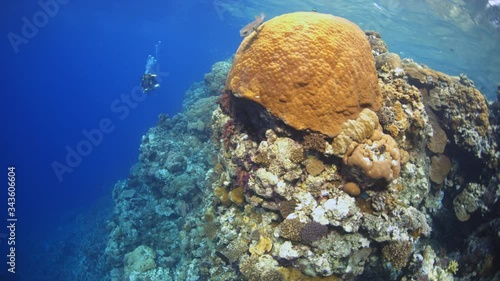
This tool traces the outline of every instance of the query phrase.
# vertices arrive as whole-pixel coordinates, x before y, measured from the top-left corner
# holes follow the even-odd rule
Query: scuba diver
[[[160,85],[156,80],[157,75],[152,73],[145,73],[142,77],[141,83],[141,87],[142,87],[144,93],[148,94],[155,89],[159,88],[161,86]]]
[[[155,46],[156,52],[155,51],[155,56],[149,55],[146,63],[145,72],[142,77],[141,82],[141,86],[143,90],[144,93],[148,94],[152,91],[160,87],[160,85],[156,78],[158,78],[156,73],[155,73],[157,68],[159,56],[159,53],[161,42],[160,40]]]

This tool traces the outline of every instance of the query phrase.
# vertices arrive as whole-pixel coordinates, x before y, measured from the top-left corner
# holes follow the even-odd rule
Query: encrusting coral
[[[392,137],[379,131],[375,131],[373,135],[367,140],[358,145],[350,151],[348,151],[344,157],[344,162],[349,170],[351,175],[356,178],[358,182],[363,182],[368,185],[371,185],[377,181],[382,180],[388,183],[399,176],[401,161],[400,152],[397,144]]]
[[[331,147],[331,153],[339,157],[343,157],[347,151],[353,143],[353,142],[360,143],[365,140],[370,138],[374,134],[375,129],[379,128],[379,121],[377,115],[372,111],[368,109],[363,109],[359,115],[356,119],[346,121],[342,124],[342,128],[340,134],[336,136],[333,140]],[[330,151],[325,152],[330,154]]]
[[[356,118],[363,108],[379,109],[381,96],[369,43],[361,29],[353,23],[345,19],[326,14],[311,12],[296,12],[275,17],[261,25],[258,30],[245,38],[238,49],[225,86],[236,96],[247,99],[262,105],[273,114],[292,127],[299,130],[309,129],[333,137],[340,133],[342,123],[347,120]]]
[[[438,184],[442,184],[443,183],[451,168],[451,162],[449,158],[445,155],[443,154],[437,154],[439,155],[432,156],[431,159],[430,176],[429,176],[432,181]]]
[[[328,227],[319,223],[313,221],[305,224],[301,231],[301,240],[303,243],[310,244],[318,240],[324,236],[328,233]]]

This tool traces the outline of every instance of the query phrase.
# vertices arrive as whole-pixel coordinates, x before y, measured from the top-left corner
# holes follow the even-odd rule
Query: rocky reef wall
[[[231,60],[217,63],[202,83],[197,83],[187,92],[183,112],[171,118],[161,115],[158,124],[142,137],[140,162],[132,168],[129,178],[116,184],[113,194],[115,201],[114,218],[107,224],[111,232],[105,254],[109,257],[112,280],[376,280],[488,280],[499,275],[500,221],[499,153],[498,149],[499,129],[498,103],[488,102],[465,75],[455,77],[444,74],[390,52],[378,32],[367,31],[364,38],[371,49],[371,57],[380,99],[377,107],[359,105],[354,114],[336,126],[334,134],[300,125],[268,108],[269,103],[260,103],[237,92],[248,84],[267,94],[267,87],[279,88],[282,81],[257,85],[251,78],[235,87],[225,83],[231,66],[236,67]],[[265,64],[251,64],[264,73],[273,60]],[[257,33],[247,40],[260,40],[266,33]],[[304,97],[299,90],[294,98]],[[322,102],[339,102],[333,98]],[[240,64],[240,73],[247,68]]]

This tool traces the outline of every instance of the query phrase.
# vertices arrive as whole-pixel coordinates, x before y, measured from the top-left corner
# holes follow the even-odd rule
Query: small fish
[[[241,37],[245,37],[249,35],[254,31],[257,31],[257,29],[263,22],[265,18],[265,14],[263,13],[262,12],[260,16],[255,16],[255,20],[252,22],[248,24],[240,30],[240,35]]]

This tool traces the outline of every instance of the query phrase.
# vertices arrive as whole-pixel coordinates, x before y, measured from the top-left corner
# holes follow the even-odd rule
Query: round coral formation
[[[343,190],[350,195],[354,197],[360,196],[361,190],[357,184],[353,182],[348,182],[343,186]]]
[[[342,125],[346,120],[355,119],[363,108],[379,109],[381,97],[377,76],[369,43],[363,31],[355,24],[345,19],[326,14],[311,12],[296,12],[275,17],[262,25],[257,31],[244,39],[238,50],[228,77],[226,86],[235,96],[251,100],[261,105],[290,126],[298,130],[308,129],[333,137],[339,134]]]
[[[349,151],[346,154],[343,161],[347,166],[351,173],[351,176],[357,177],[359,182],[363,182],[369,186],[375,184],[378,180],[382,180],[388,183],[399,176],[401,162],[400,151],[394,139],[388,135],[376,130],[370,138]]]

